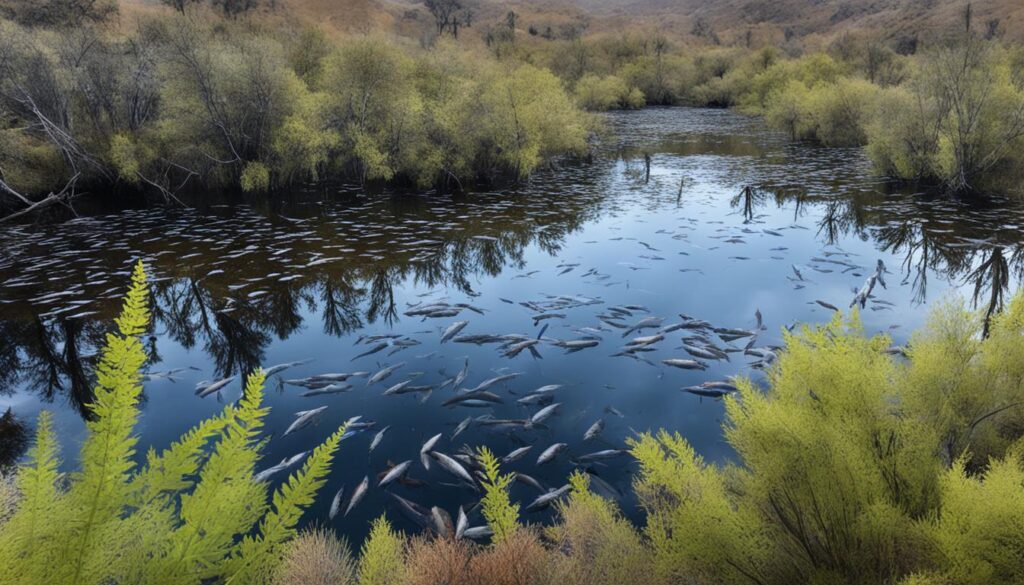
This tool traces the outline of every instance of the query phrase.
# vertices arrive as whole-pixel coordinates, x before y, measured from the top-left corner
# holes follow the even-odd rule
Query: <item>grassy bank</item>
[[[587,474],[576,470],[554,497],[559,517],[551,527],[529,526],[507,490],[513,477],[484,446],[462,462],[473,470],[482,495],[473,533],[490,544],[475,544],[456,536],[469,533],[459,512],[411,509],[430,518],[435,528],[415,537],[401,534],[382,516],[356,554],[331,532],[298,530],[303,514],[323,485],[336,451],[344,454],[345,425],[329,437],[269,499],[267,484],[255,478],[262,438],[262,372],[250,376],[243,398],[139,463],[133,430],[139,416],[140,369],[145,357],[140,337],[149,327],[146,275],[139,265],[117,326],[102,354],[88,432],[81,449],[81,470],[66,476],[59,472],[57,440],[48,413],[39,418],[34,448],[14,479],[0,482],[0,583],[103,584],[153,583],[402,584],[569,584],[674,583],[1015,584],[1024,579],[1024,343],[1024,293],[990,319],[953,301],[939,307],[905,350],[892,350],[888,336],[865,336],[855,312],[846,322],[838,313],[829,323],[788,334],[778,363],[769,369],[767,390],[738,378],[738,395],[726,397],[725,437],[738,456],[730,465],[707,464],[678,433],[638,434],[629,444],[640,469],[632,484],[647,517],[642,528],[629,523]]]

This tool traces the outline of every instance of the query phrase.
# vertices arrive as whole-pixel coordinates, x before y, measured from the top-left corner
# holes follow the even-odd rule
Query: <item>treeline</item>
[[[393,39],[367,37],[334,42],[316,30],[269,30],[253,21],[210,18],[200,9],[142,21],[134,33],[123,36],[95,26],[59,30],[0,22],[0,188],[32,195],[55,190],[73,179],[106,187],[117,185],[156,191],[169,198],[186,187],[235,187],[257,192],[306,181],[334,178],[408,183],[420,187],[450,187],[479,179],[525,177],[553,156],[584,153],[593,121],[579,110],[553,73],[526,63],[500,62],[442,42],[430,50],[402,46]]]
[[[495,51],[543,64],[564,80],[583,108],[598,110],[641,107],[645,105],[683,105],[703,107],[734,107],[749,114],[763,115],[770,126],[787,132],[793,140],[809,140],[832,146],[866,146],[880,174],[904,180],[941,184],[952,192],[986,191],[1021,192],[1024,167],[1024,47],[1003,44],[989,26],[984,34],[976,34],[970,27],[969,11],[963,28],[931,46],[903,43],[895,45],[867,35],[846,34],[822,49],[808,52],[796,46],[758,48],[709,46],[693,48],[681,47],[662,36],[621,35],[506,46]]]
[[[891,348],[888,336],[865,336],[857,315],[787,334],[778,363],[768,370],[768,389],[737,378],[738,395],[726,397],[725,437],[738,456],[733,464],[706,463],[678,433],[642,433],[629,442],[640,468],[633,485],[647,519],[642,529],[627,521],[614,503],[614,488],[579,470],[551,497],[559,511],[554,526],[527,526],[508,490],[514,478],[484,446],[462,461],[472,469],[483,493],[473,534],[489,544],[469,543],[464,518],[402,500],[408,512],[429,527],[420,536],[408,537],[379,517],[357,556],[331,532],[296,532],[301,516],[325,482],[335,451],[343,450],[344,425],[315,450],[268,502],[267,485],[254,477],[262,436],[262,371],[251,375],[242,397],[162,451],[151,450],[141,465],[135,461],[135,435],[144,351],[139,338],[149,327],[146,275],[138,265],[115,334],[108,335],[80,459],[82,470],[63,479],[51,416],[41,414],[34,448],[14,478],[0,477],[0,583],[102,584],[161,583],[219,583],[295,585],[598,585],[694,583],[920,585],[1015,585],[1024,581],[1024,343],[1024,293],[1018,293],[1004,311],[989,317],[951,301],[937,310],[904,350]]]

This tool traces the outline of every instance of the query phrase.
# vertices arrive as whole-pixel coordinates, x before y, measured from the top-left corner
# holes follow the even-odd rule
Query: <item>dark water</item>
[[[391,491],[420,504],[454,510],[477,501],[475,495],[435,465],[427,472],[417,462],[421,443],[443,431],[437,450],[456,455],[461,446],[488,446],[500,455],[530,444],[528,456],[505,467],[528,474],[549,487],[563,486],[577,456],[622,446],[631,432],[663,427],[681,432],[711,461],[730,457],[720,433],[722,403],[680,389],[737,375],[763,379],[753,364],[780,342],[782,327],[826,320],[833,313],[817,300],[845,309],[881,259],[888,271],[861,313],[868,332],[888,332],[898,344],[923,322],[931,304],[955,290],[986,308],[1014,285],[1021,271],[1023,210],[1005,201],[978,207],[899,190],[874,177],[861,151],[790,144],[752,119],[716,110],[653,109],[608,117],[619,140],[595,164],[552,168],[518,189],[465,196],[365,196],[358,191],[297,193],[281,203],[145,210],[82,218],[61,225],[8,227],[0,235],[0,398],[3,458],[22,454],[24,430],[42,409],[54,410],[67,466],[74,466],[97,348],[116,314],[132,262],[143,257],[151,270],[155,324],[148,348],[151,357],[139,433],[142,447],[163,447],[200,419],[213,414],[241,392],[238,378],[216,396],[195,397],[194,385],[284,362],[311,360],[270,379],[266,466],[313,447],[352,415],[377,426],[344,442],[327,488],[309,517],[324,521],[331,494],[344,483],[351,491],[367,473],[372,478],[369,495],[346,519],[333,522],[339,530],[359,540],[370,520],[384,511],[404,529],[412,529],[374,478],[389,462],[414,461],[408,475],[427,486],[394,485]],[[386,387],[414,377],[411,386],[437,386],[459,373],[468,359],[467,389],[499,374],[519,375],[490,389],[505,401],[491,408],[441,407],[454,394],[452,387],[384,397]],[[655,335],[656,327],[624,335],[618,326],[662,316],[664,327],[696,318],[718,328],[754,330],[758,311],[765,329],[728,343],[711,329],[671,331],[648,352],[612,358],[633,337]],[[474,422],[453,441],[454,427],[468,417],[527,419],[540,409],[515,403],[532,389],[557,383],[558,413],[541,428],[494,428]],[[351,392],[302,398],[306,389],[280,381],[331,372],[375,371],[404,361],[405,365],[379,384],[355,377]],[[506,358],[499,344],[439,343],[444,329],[461,319],[469,322],[459,335],[518,334],[541,343]],[[729,354],[730,361],[707,360],[704,372],[662,366],[666,358],[695,359],[681,349],[682,338],[696,334]],[[630,461],[620,456],[592,469],[623,494],[622,505],[635,515],[629,492]],[[317,423],[283,437],[295,412],[328,406]],[[438,301],[454,308],[433,319],[405,314]],[[569,446],[553,463],[537,466],[539,453],[557,441]],[[524,506],[540,494],[532,487],[516,483],[512,496]],[[354,360],[375,345],[361,337],[392,335],[390,347]],[[588,339],[600,344],[569,354],[557,341]],[[585,442],[582,435],[599,418],[607,424],[599,438]],[[367,448],[376,431],[391,427],[372,455]],[[648,181],[642,154],[652,154]],[[564,315],[534,322],[533,317],[548,313]]]

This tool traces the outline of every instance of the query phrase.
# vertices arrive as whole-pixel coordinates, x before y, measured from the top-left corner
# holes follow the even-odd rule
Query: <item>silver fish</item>
[[[532,446],[526,446],[515,449],[501,459],[502,463],[510,463],[518,460],[523,457],[526,453],[532,449]]]
[[[468,527],[468,519],[462,506],[460,505],[457,518],[455,532],[455,539],[462,539],[466,530]]]
[[[405,474],[412,462],[411,459],[398,464],[391,468],[379,482],[377,487],[385,487]]]
[[[467,482],[472,485],[475,485],[473,478],[465,468],[459,462],[445,454],[437,451],[433,451],[430,453],[441,467],[453,475]]]
[[[555,443],[543,451],[538,458],[537,465],[542,465],[554,460],[562,450],[563,451],[569,446],[565,443]]]
[[[469,322],[467,321],[457,321],[446,329],[441,338],[441,343],[445,343],[453,338],[467,326]]]
[[[438,433],[426,441],[422,446],[420,450],[420,461],[424,468],[429,471],[430,467],[430,459],[428,454],[442,437],[443,433]]]
[[[333,521],[340,510],[345,490],[345,486],[343,484],[340,489],[336,493],[332,501],[329,513],[329,519]]]
[[[694,360],[674,358],[662,360],[662,363],[671,366],[682,369],[699,370],[703,370],[707,368],[707,365],[701,362]]]
[[[584,435],[584,440],[587,441],[591,440],[599,436],[603,431],[605,427],[605,423],[604,419],[599,419],[588,428]]]
[[[350,511],[360,502],[368,491],[369,483],[369,477],[365,476],[358,486],[356,487],[346,508],[344,516],[347,516]]]
[[[369,452],[371,452],[379,445],[383,438],[385,434],[389,429],[390,425],[380,430],[373,438],[369,447]]]
[[[397,370],[405,365],[404,361],[382,369],[369,378],[366,385],[368,386],[384,380]]]
[[[556,490],[553,490],[540,496],[526,507],[526,511],[537,511],[548,507],[551,503],[567,494],[572,487],[568,484]]]
[[[234,380],[235,376],[231,376],[214,382],[205,383],[201,383],[197,385],[195,393],[197,395],[201,398],[208,396],[217,392],[226,386]]]
[[[299,417],[287,428],[283,435],[284,437],[291,433],[301,429],[308,425],[327,409],[327,406],[323,406],[318,408],[306,411],[301,411],[295,414]]]

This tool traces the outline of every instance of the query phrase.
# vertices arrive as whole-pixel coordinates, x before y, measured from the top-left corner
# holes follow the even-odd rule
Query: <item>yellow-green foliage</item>
[[[671,580],[690,578],[708,582],[803,583],[1017,583],[1024,572],[1021,550],[1024,476],[1020,451],[1024,434],[1020,356],[1024,321],[1024,294],[1019,294],[992,324],[990,338],[982,339],[982,318],[952,303],[933,314],[928,327],[914,336],[906,363],[886,354],[890,341],[886,336],[864,337],[856,312],[844,323],[838,314],[829,324],[786,335],[786,350],[777,365],[768,371],[768,392],[738,379],[739,395],[727,399],[726,438],[738,455],[739,465],[722,468],[704,463],[680,435],[643,435],[631,445],[642,468],[635,487],[649,518],[645,532],[653,552],[658,574]]]
[[[391,585],[398,582],[403,572],[406,544],[405,536],[393,530],[390,524],[385,517],[381,516],[374,521],[370,533],[361,550],[358,571],[358,580],[360,585]]]
[[[477,459],[483,468],[486,480],[482,482],[485,494],[481,501],[481,509],[484,517],[494,534],[493,538],[494,542],[499,543],[505,540],[519,528],[519,505],[511,503],[508,491],[511,484],[514,480],[514,474],[501,474],[498,460],[490,449],[483,447],[478,452]]]
[[[1003,187],[1020,178],[1021,149],[1024,145],[1024,77],[1021,72],[1018,52],[1005,49],[994,42],[969,36],[957,42],[944,45],[923,56],[906,86],[890,93],[868,130],[870,154],[881,170],[906,179],[923,178],[942,182],[953,190],[964,191],[994,186]]]
[[[28,462],[18,471],[21,499],[17,511],[0,529],[0,561],[6,569],[0,576],[1,583],[99,584],[112,583],[204,583],[212,580],[239,583],[266,583],[283,554],[285,542],[294,536],[297,521],[323,482],[344,428],[317,448],[267,505],[265,485],[253,480],[265,409],[262,405],[264,375],[259,370],[249,376],[242,399],[213,418],[200,423],[162,453],[150,450],[143,468],[134,464],[135,426],[141,389],[140,367],[147,358],[140,339],[149,325],[148,294],[145,270],[137,263],[115,333],[109,333],[99,366],[87,434],[80,455],[82,469],[63,483],[58,472],[58,449],[49,413],[40,415],[36,441]]]
[[[625,81],[615,75],[602,77],[592,74],[587,74],[576,83],[575,96],[580,106],[588,110],[599,111],[618,109],[636,109],[646,104],[643,92],[637,88],[628,86]]]
[[[239,181],[241,189],[248,192],[259,192],[266,191],[270,185],[270,170],[265,164],[258,162],[248,162],[243,168]]]
[[[547,537],[555,543],[555,549],[565,554],[552,553],[552,564],[559,583],[566,585],[612,585],[635,582],[642,576],[648,582],[654,581],[650,566],[651,553],[630,521],[624,518],[613,503],[591,492],[589,488],[589,476],[576,470],[569,478],[572,489],[567,502],[558,506],[559,522],[547,529]]]

